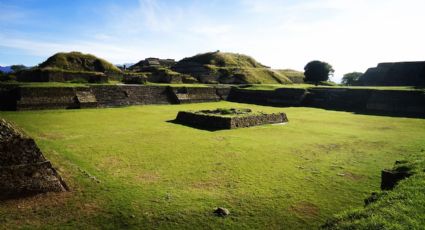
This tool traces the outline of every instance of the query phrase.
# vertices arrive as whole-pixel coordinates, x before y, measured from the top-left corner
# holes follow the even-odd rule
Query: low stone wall
[[[98,107],[98,103],[96,98],[93,93],[91,88],[86,88],[80,87],[82,88],[74,88],[75,92],[75,94],[74,101],[78,104],[78,108],[94,108]]]
[[[377,67],[373,68],[369,68],[359,79],[357,84],[361,85],[386,86],[425,86],[425,61],[421,61],[419,62],[406,62],[384,63],[379,63]]]
[[[362,112],[398,114],[402,115],[418,117],[425,117],[425,94],[423,91],[391,90],[359,89],[339,88],[314,88],[306,90],[302,89],[280,89],[272,91],[262,90],[251,90],[232,88],[229,98],[230,101],[265,105],[292,106],[300,106],[322,108],[326,109],[350,111],[357,112]]]
[[[343,88],[339,89],[325,88],[314,88],[312,89],[308,89],[309,93],[305,99],[302,104],[306,106],[322,108],[328,109],[345,110],[355,111],[358,110],[365,110],[370,97],[373,91],[377,90],[359,89],[347,89]]]
[[[20,87],[16,85],[0,85],[0,110],[62,109],[108,107],[150,104],[168,104],[193,103],[226,100],[235,102],[277,106],[303,106],[346,111],[397,114],[415,117],[425,117],[425,93],[421,91],[385,90],[338,88],[326,88],[298,89],[285,88],[274,90],[253,90],[225,87],[180,87],[133,85],[97,85],[86,87]]]
[[[269,105],[292,106],[300,106],[307,94],[307,89],[296,89],[286,88],[278,89],[273,91],[267,90],[250,90],[244,89],[232,88],[227,100],[236,102],[257,104],[264,105]]]
[[[220,100],[220,96],[218,96],[215,88],[193,88],[187,87],[178,89],[165,86],[122,85],[96,85],[88,87],[16,87],[12,89],[16,91],[13,95],[11,89],[4,89],[0,88],[0,98],[11,98],[0,102],[0,108],[4,108],[4,110],[26,110],[49,109],[71,109],[84,108],[107,107],[115,107],[132,105],[155,104],[168,104],[191,103],[214,101]],[[222,97],[226,97],[224,91]]]
[[[34,140],[26,136],[9,123],[2,119],[0,119],[0,199],[5,199],[13,197],[18,197],[46,192],[59,192],[67,190],[67,186],[58,174],[49,161],[45,159],[40,150],[35,143]]]
[[[268,124],[272,124],[288,122],[288,121],[287,117],[285,113],[276,113],[274,114],[262,114],[249,116],[235,117],[231,119],[231,129],[255,126]]]
[[[166,86],[151,86],[129,85],[104,85],[102,86],[92,86],[90,87],[97,101],[99,107],[115,107],[131,105],[154,104],[172,104],[173,102]]]
[[[123,89],[118,86],[114,85],[100,85],[98,86],[91,86],[91,89],[97,101],[99,107],[112,107],[130,105],[127,94]]]
[[[17,110],[27,110],[50,109],[62,109],[79,108],[79,105],[75,98],[75,89],[71,87],[40,87],[36,88],[28,87],[21,87],[19,90],[19,98],[17,102]]]
[[[288,122],[288,120],[285,113],[265,114],[258,114],[239,116],[230,117],[209,115],[191,112],[180,111],[177,116],[175,121],[178,123],[187,125],[199,128],[211,130],[230,129],[241,128],[261,125],[279,123]]]
[[[190,103],[209,102],[219,101],[221,97],[217,95],[217,91],[215,88],[205,87],[200,87],[196,88],[196,87],[191,88],[187,87],[173,87],[172,86],[171,91],[174,95],[175,100],[180,104]]]
[[[118,86],[125,91],[128,97],[129,104],[133,105],[152,104],[174,104],[175,102],[172,97],[167,86],[135,86],[123,85],[125,86]]]
[[[388,90],[384,91],[376,91],[372,92],[365,108],[370,111],[378,111],[394,113],[399,113],[425,115],[425,93],[418,91],[391,91]]]
[[[230,89],[232,88],[227,86],[223,87],[219,86],[220,87],[216,87],[216,93],[220,98],[222,100],[228,100],[229,95],[232,89]]]
[[[42,69],[31,69],[22,71],[17,74],[17,80],[21,82],[56,82],[79,81],[85,81],[91,83],[103,83],[108,82],[108,77],[106,74],[99,72],[77,72],[56,70]]]

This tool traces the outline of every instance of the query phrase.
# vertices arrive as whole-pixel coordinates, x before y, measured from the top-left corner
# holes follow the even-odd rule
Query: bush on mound
[[[171,68],[177,72],[192,75],[199,81],[203,83],[217,83],[240,84],[247,84],[251,83],[255,84],[268,83],[272,84],[274,83],[285,84],[292,83],[286,76],[263,65],[251,57],[242,54],[228,53],[216,51],[207,53],[199,54],[192,57],[185,58],[178,62]]]

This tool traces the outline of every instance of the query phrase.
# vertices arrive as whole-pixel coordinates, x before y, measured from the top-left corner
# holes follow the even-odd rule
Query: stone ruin
[[[383,63],[379,63],[377,67],[369,68],[360,78],[358,84],[368,86],[421,86],[421,87],[425,86],[425,61],[419,61],[417,62],[405,62]]]
[[[162,59],[150,57],[151,58],[147,58],[129,67],[129,71],[130,70],[138,72],[142,72],[148,69],[153,68],[159,68],[161,67],[170,68],[176,64],[176,61],[173,59]]]
[[[0,119],[0,199],[15,198],[47,192],[61,192],[69,190],[67,186],[50,162],[45,158],[33,139],[30,138],[14,127],[4,119]]]
[[[397,161],[396,160],[395,165],[392,169],[385,169],[381,171],[381,189],[384,190],[392,190],[398,183],[400,181],[409,177],[413,175],[412,169],[408,162],[406,161]]]
[[[260,112],[256,113],[253,112],[249,109],[238,109],[232,108],[230,109],[202,110],[200,111],[180,111],[176,117],[175,122],[178,123],[198,128],[210,130],[232,129],[248,127],[268,124],[272,124],[288,122],[287,117],[285,113],[276,113],[268,114]]]

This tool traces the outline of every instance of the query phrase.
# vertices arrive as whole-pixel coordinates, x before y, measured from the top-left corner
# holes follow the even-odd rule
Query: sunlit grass
[[[394,161],[425,148],[425,120],[361,115],[310,108],[279,108],[224,102],[184,105],[144,106],[104,109],[30,111],[22,112],[0,112],[0,116],[14,122],[34,138],[44,153],[58,169],[73,190],[66,195],[52,195],[2,203],[0,207],[0,223],[3,228],[23,227],[36,228],[111,228],[159,229],[174,228],[221,228],[312,229],[322,224],[332,215],[351,208],[362,207],[364,198],[372,191],[379,190],[381,169],[391,167]],[[290,122],[285,125],[270,125],[239,129],[210,132],[168,122],[176,117],[178,111],[223,108],[229,107],[250,108],[255,111],[274,112],[286,112]],[[231,213],[229,217],[223,218],[215,217],[212,212],[218,206],[227,207]]]

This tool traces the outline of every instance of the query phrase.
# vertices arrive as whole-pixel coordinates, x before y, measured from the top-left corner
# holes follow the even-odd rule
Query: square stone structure
[[[177,116],[175,122],[178,123],[198,128],[212,130],[232,129],[248,127],[269,124],[283,123],[288,121],[286,114],[282,112],[278,113],[273,113],[269,114],[258,112],[260,113],[252,113],[251,110],[245,110],[246,112],[239,114],[228,114],[224,115],[217,112],[218,110],[189,111],[180,111]]]

